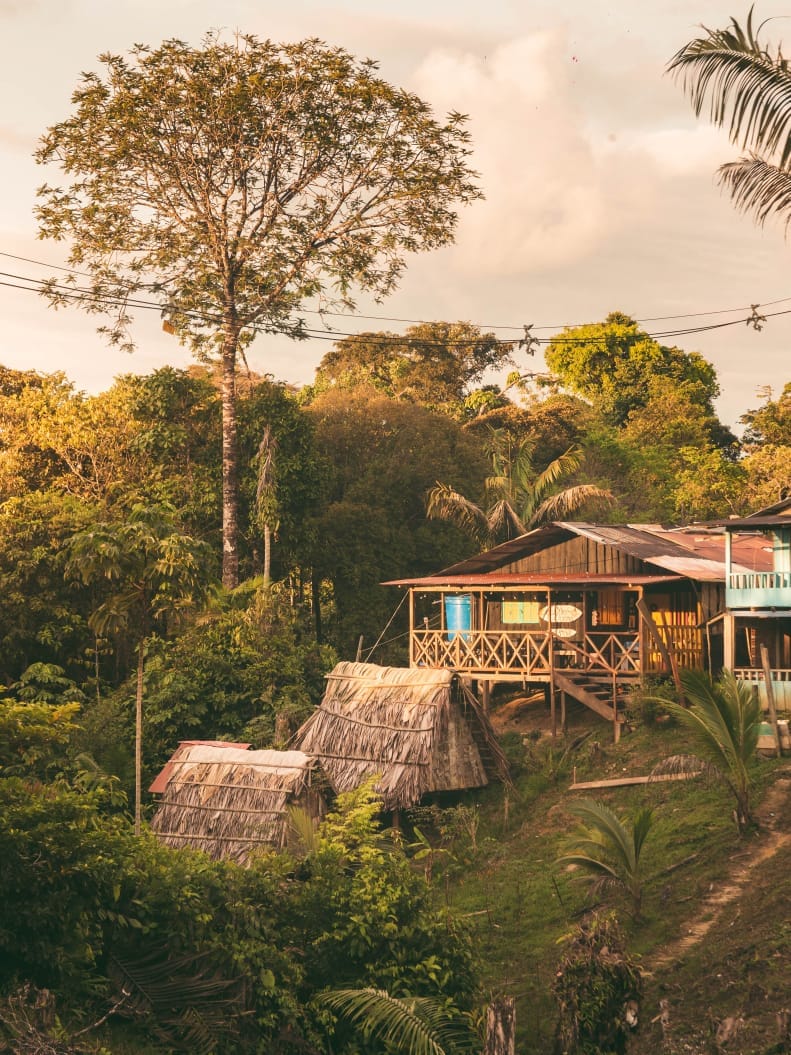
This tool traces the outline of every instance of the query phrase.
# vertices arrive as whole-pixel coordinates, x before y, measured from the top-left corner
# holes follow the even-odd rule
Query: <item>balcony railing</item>
[[[781,668],[773,668],[771,672],[771,677],[775,706],[780,711],[791,711],[791,669]],[[738,680],[754,685],[764,710],[768,710],[768,701],[766,693],[765,677],[762,669],[750,668],[735,668],[733,672]]]
[[[596,674],[636,675],[640,673],[639,637],[633,632],[590,632],[581,643],[556,638],[552,643],[551,635],[545,631],[483,631],[467,630],[452,632],[445,630],[417,629],[413,632],[411,646],[411,666],[444,667],[480,674],[518,674],[524,677],[548,678],[553,662],[557,668],[574,668]]]
[[[766,572],[732,572],[728,577],[726,588],[726,605],[732,608],[750,608],[791,607],[791,571],[768,571]]]

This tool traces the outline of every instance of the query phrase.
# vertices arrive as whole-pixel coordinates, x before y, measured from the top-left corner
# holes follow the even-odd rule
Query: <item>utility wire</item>
[[[419,325],[431,325],[434,320],[418,319],[354,313],[304,308],[305,314],[316,314],[322,317],[333,317],[369,321],[388,322]],[[634,320],[639,323],[659,322],[697,318],[736,313],[746,311],[747,306],[674,315],[647,317]],[[32,258],[1,251],[0,256],[10,259],[85,277],[93,277],[88,273],[61,265],[49,264]],[[476,323],[481,330],[506,330],[523,331],[524,325]],[[555,332],[565,329],[572,329],[584,324],[574,323],[535,325],[533,330],[551,330]],[[757,305],[759,307],[770,307],[791,301],[791,297],[782,298]],[[681,329],[666,335],[700,332],[694,329]],[[154,290],[155,284],[146,284],[141,288]],[[25,281],[38,282],[42,280],[24,278]],[[151,307],[153,306],[140,304],[134,306]],[[156,305],[157,310],[161,310],[162,305]],[[664,334],[653,335],[649,336],[664,336]]]
[[[89,301],[110,307],[129,308],[162,312],[168,309],[200,322],[217,323],[221,319],[217,314],[134,298],[98,294],[84,288],[59,285],[21,275],[0,272],[0,286],[28,292],[42,293],[47,288],[53,289],[56,295],[64,300]],[[337,343],[340,339],[385,345],[409,345],[443,347],[450,343],[455,347],[475,347],[481,343],[482,337],[448,342],[427,340],[408,336],[328,330],[320,331],[306,327],[297,332],[281,327],[253,323],[248,327],[257,333],[282,333],[297,339],[318,340]],[[791,314],[791,308],[756,316],[756,312],[762,305],[752,305],[751,315],[719,323],[632,335],[628,339],[636,341],[647,338],[656,340],[697,334],[744,324],[761,328],[756,319],[764,321],[769,318]],[[606,338],[560,338],[563,343],[582,346],[598,343],[606,347]],[[498,343],[516,348],[525,343],[523,338],[498,339]],[[532,343],[539,346],[550,345],[558,337],[531,337]],[[16,282],[1,279],[16,278]]]

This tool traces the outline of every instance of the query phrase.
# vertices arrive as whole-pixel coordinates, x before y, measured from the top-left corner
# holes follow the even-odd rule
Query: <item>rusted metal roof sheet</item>
[[[725,582],[725,535],[722,525],[673,528],[660,525],[603,525],[580,522],[553,522],[433,574],[415,579],[393,580],[390,585],[426,584],[439,582],[478,584],[477,577],[484,577],[487,582],[523,582],[529,584],[560,582],[607,581],[584,573],[572,575],[516,575],[499,571],[504,566],[575,537],[584,537],[644,562],[646,581],[661,581],[661,576],[652,575],[651,567],[700,582]],[[766,550],[765,539],[758,534],[733,538],[733,571],[772,570],[772,555]],[[639,576],[612,576],[609,581],[619,583],[639,581]]]
[[[571,586],[616,585],[634,586],[676,581],[682,576],[670,574],[660,575],[601,575],[580,573],[572,574],[528,574],[493,572],[484,574],[449,575],[441,573],[428,576],[387,581],[381,585],[414,586],[515,586],[567,585]]]

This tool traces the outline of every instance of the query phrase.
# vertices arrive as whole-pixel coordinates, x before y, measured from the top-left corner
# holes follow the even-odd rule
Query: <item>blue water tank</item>
[[[453,594],[444,596],[445,621],[448,640],[453,640],[458,634],[466,641],[470,636],[469,632],[472,626],[472,597],[468,594]]]

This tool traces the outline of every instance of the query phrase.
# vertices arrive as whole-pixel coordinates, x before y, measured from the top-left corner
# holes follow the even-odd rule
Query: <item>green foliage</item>
[[[753,29],[753,10],[751,6],[744,27],[733,18],[725,30],[705,29],[706,35],[690,41],[674,56],[669,65],[670,71],[680,77],[698,116],[708,106],[710,121],[727,129],[731,142],[750,153],[736,162],[720,166],[719,181],[730,193],[737,207],[753,214],[762,225],[769,216],[777,215],[788,225],[791,215],[791,188],[788,165],[791,154],[791,71],[779,45],[773,50],[758,39],[761,27]]]
[[[475,978],[474,960],[468,936],[451,917],[440,917],[434,910],[426,883],[412,868],[395,833],[381,833],[376,818],[381,805],[368,786],[338,796],[336,811],[328,815],[319,832],[319,848],[305,860],[308,873],[301,896],[302,924],[309,937],[310,956],[306,963],[306,978],[312,989],[373,987],[387,990],[392,996],[449,996],[463,1003],[469,1000]]]
[[[410,1055],[450,1055],[455,1052],[471,1052],[477,1049],[478,1043],[468,1017],[462,1020],[451,1003],[438,1001],[434,998],[394,998],[383,990],[367,989],[341,989],[322,994],[321,1002],[348,1019],[362,1034],[365,1039],[378,1038],[387,1049]]]
[[[0,776],[29,775],[42,777],[53,767],[63,763],[64,750],[76,728],[73,720],[80,711],[80,704],[76,702],[56,705],[34,701],[18,701],[11,699],[0,699]]]
[[[641,330],[633,319],[619,312],[612,312],[604,322],[565,329],[550,342],[545,354],[547,366],[557,375],[564,386],[593,402],[610,424],[623,425],[630,413],[649,404],[652,386],[659,377],[675,385],[684,385],[697,404],[713,418],[712,400],[720,393],[714,368],[697,353],[687,353],[675,347],[662,346]]]
[[[609,808],[590,799],[567,806],[567,811],[581,822],[571,839],[568,850],[558,859],[558,863],[576,866],[594,878],[597,886],[615,885],[624,889],[629,897],[635,918],[639,918],[641,911],[643,884],[641,857],[644,844],[653,824],[653,810],[646,806],[636,812],[630,828],[626,827]]]
[[[481,484],[486,467],[478,442],[446,415],[360,389],[351,392],[331,390],[317,398],[307,410],[315,425],[316,442],[329,461],[325,504],[312,526],[316,542],[312,557],[315,578],[331,581],[335,609],[327,634],[343,654],[353,655],[361,632],[371,645],[393,611],[397,600],[381,589],[381,581],[429,571],[469,553],[469,542],[447,525],[426,522],[424,496],[439,474],[475,491]],[[407,628],[404,620],[391,628],[393,638]],[[379,652],[377,662],[387,654]]]
[[[437,483],[428,494],[427,515],[430,519],[449,520],[471,534],[481,545],[489,546],[523,534],[542,522],[569,515],[591,501],[606,502],[613,498],[610,493],[592,485],[585,484],[557,490],[558,481],[580,469],[583,455],[579,448],[570,448],[540,471],[534,466],[532,445],[527,439],[514,446],[505,430],[489,431],[488,451],[492,471],[484,483],[485,500],[483,506],[477,505],[447,484]]]
[[[681,674],[682,687],[689,706],[683,707],[676,703],[666,705],[668,710],[691,736],[690,746],[695,756],[717,772],[736,800],[735,819],[740,832],[752,822],[750,795],[751,781],[750,766],[754,760],[762,716],[760,702],[749,684],[739,681],[731,671],[725,670],[716,682],[707,673],[685,669]],[[678,761],[670,759],[664,767],[672,769],[677,764],[683,771],[685,764],[683,758]]]
[[[403,400],[459,414],[473,384],[479,381],[487,369],[502,366],[511,361],[511,345],[500,343],[493,333],[484,333],[477,327],[465,322],[452,323],[436,322],[409,326],[402,336],[390,333],[365,333],[341,340],[324,356],[317,370],[316,382],[320,391],[328,383],[336,383],[343,387],[371,387],[394,399]]]
[[[84,674],[83,657],[94,641],[86,623],[91,610],[91,592],[64,578],[68,541],[75,533],[85,529],[97,515],[97,508],[71,496],[48,492],[34,492],[23,497],[13,498],[0,505],[0,594],[4,600],[0,608],[0,679],[7,684],[18,680],[24,670],[36,663],[53,663],[65,668],[73,678]]]
[[[767,399],[760,408],[746,411],[740,418],[741,423],[745,425],[744,442],[748,448],[765,445],[782,446],[791,446],[791,382],[787,382],[777,400],[771,400],[771,389],[767,389]]]
[[[565,1055],[624,1055],[630,1035],[636,1025],[642,986],[639,968],[626,952],[623,934],[613,916],[594,915],[567,938],[553,987],[558,1006],[557,1050]]]

